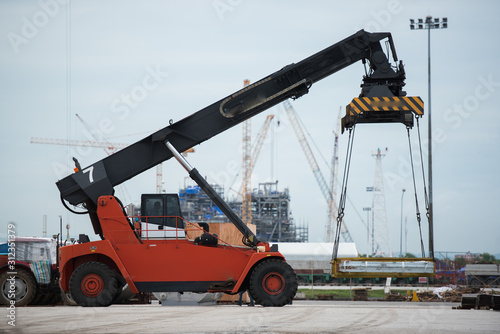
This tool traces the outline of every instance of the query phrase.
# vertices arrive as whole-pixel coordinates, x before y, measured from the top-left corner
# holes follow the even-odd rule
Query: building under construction
[[[252,223],[256,225],[257,236],[260,240],[270,242],[308,242],[308,227],[296,225],[292,216],[290,206],[290,196],[287,187],[282,191],[278,191],[278,182],[261,183],[258,188],[253,190],[251,197]],[[197,222],[214,222],[218,223],[229,222],[222,212],[198,186],[189,186],[179,191],[179,196],[183,215],[188,221]],[[242,201],[230,201],[229,204],[236,213],[241,216],[242,206]],[[216,185],[211,185],[220,196],[224,198],[224,190],[222,186]]]
[[[252,192],[252,223],[256,225],[257,229],[257,236],[262,240],[270,242],[308,242],[308,228],[304,226],[297,226],[294,221],[291,213],[290,204],[290,197],[288,188],[285,188],[284,191],[278,191],[278,182],[260,183],[258,188]]]
[[[184,218],[191,222],[228,222],[222,211],[218,208],[199,186],[188,186],[185,188],[179,190],[179,196],[182,213]],[[218,185],[212,184],[212,188],[224,199],[224,188]]]

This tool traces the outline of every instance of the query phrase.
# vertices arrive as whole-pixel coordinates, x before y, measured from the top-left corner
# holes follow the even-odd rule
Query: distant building
[[[278,191],[277,186],[278,182],[268,183],[260,183],[258,188],[252,192],[252,224],[256,225],[257,236],[260,240],[270,242],[308,242],[308,226],[297,226],[294,221],[291,211],[290,204],[290,196],[287,187],[282,191]],[[179,196],[183,215],[186,220],[193,222],[198,222],[202,221],[223,223],[228,221],[222,212],[198,186],[189,186],[179,191]],[[231,201],[227,204],[241,217],[241,211],[242,205],[241,201]],[[218,185],[211,185],[221,197],[224,198],[224,190],[222,186]]]

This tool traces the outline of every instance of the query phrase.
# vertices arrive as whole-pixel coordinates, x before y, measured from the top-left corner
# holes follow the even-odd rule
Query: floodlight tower
[[[428,209],[429,231],[429,255],[432,259],[434,257],[433,238],[433,201],[432,178],[432,138],[431,115],[431,64],[430,31],[433,29],[444,29],[448,28],[448,21],[447,17],[441,18],[432,18],[432,16],[427,16],[425,20],[419,18],[416,22],[415,19],[410,19],[410,30],[420,30],[427,29],[428,33],[428,103],[427,101],[428,110],[427,114],[428,120],[428,178],[429,200]]]

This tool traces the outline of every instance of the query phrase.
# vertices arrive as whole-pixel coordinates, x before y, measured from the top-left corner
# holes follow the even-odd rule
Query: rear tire
[[[16,274],[10,275],[7,271],[0,275],[0,303],[5,305],[9,305],[14,298],[8,298],[15,292],[15,306],[25,306],[31,303],[36,294],[36,290],[37,286],[35,281],[31,274],[23,270],[18,268]],[[11,282],[13,281],[8,280],[11,276],[15,277],[14,285],[16,290],[11,290]]]
[[[297,276],[289,264],[282,260],[276,259],[270,259],[259,263],[252,272],[249,283],[251,294],[256,303],[265,306],[283,306],[292,302],[297,290],[298,285],[297,280]]]
[[[70,293],[67,293],[61,290],[61,300],[62,300],[64,305],[69,306],[78,306],[78,305],[73,299]]]
[[[109,306],[115,297],[116,296],[119,284],[113,271],[105,264],[98,262],[88,262],[79,266],[72,274],[70,280],[69,285],[71,296],[78,305],[88,307],[101,307]]]
[[[49,304],[52,296],[48,293],[38,293],[35,297],[30,303],[30,305],[45,305]]]

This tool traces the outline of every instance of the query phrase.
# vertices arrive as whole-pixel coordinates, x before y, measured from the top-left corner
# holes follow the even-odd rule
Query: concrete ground
[[[334,301],[294,301],[293,305],[277,308],[254,307],[231,305],[193,306],[189,307],[150,305],[115,305],[105,308],[90,308],[63,306],[47,307],[32,307],[16,308],[15,328],[8,325],[8,310],[3,307],[0,316],[0,333],[152,333],[387,333],[500,333],[500,312],[489,310],[462,310],[452,309],[457,303],[437,303]]]

